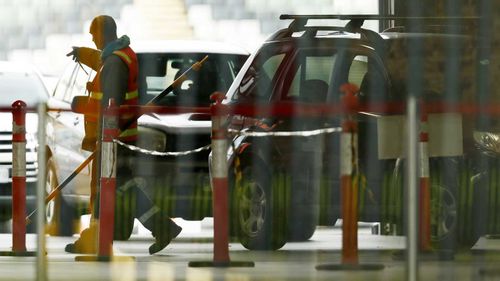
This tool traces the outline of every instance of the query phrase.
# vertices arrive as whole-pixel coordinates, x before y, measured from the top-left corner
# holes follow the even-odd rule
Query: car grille
[[[8,131],[2,131],[0,134],[0,183],[8,183],[12,182],[12,132]],[[26,153],[26,182],[32,182],[36,181],[38,169],[37,170],[36,155],[36,151],[27,148]]]

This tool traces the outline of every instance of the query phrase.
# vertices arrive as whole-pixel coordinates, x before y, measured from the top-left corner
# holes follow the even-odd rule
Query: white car
[[[141,105],[147,103],[166,88],[191,65],[208,54],[208,59],[203,65],[199,72],[193,72],[183,84],[161,100],[159,105],[201,106],[207,107],[211,104],[210,95],[215,91],[227,91],[248,56],[248,52],[240,48],[221,43],[196,41],[154,41],[131,45],[137,54],[139,66],[139,92]],[[205,150],[201,152],[181,157],[151,155],[144,153],[138,153],[130,160],[130,164],[136,172],[131,178],[136,185],[145,186],[157,205],[170,217],[181,217],[187,219],[200,219],[211,215],[211,191],[209,181],[207,160],[209,151]],[[195,149],[210,144],[210,116],[199,114],[187,114],[169,115],[151,114],[139,117],[139,146],[151,151],[166,152],[185,151]],[[53,189],[73,172],[76,167],[88,157],[89,152],[83,151],[80,147],[83,136],[83,115],[67,111],[49,112],[48,125],[48,187]],[[88,211],[90,178],[90,167],[87,167],[69,183],[49,206],[47,216],[50,233],[57,235],[72,235],[76,230],[73,226],[76,218]],[[61,77],[50,100],[50,106],[69,110],[74,96],[86,95],[85,86],[94,73],[85,66],[71,64]],[[115,239],[128,239],[133,227],[135,202],[133,193],[120,196],[116,200]]]
[[[35,109],[39,102],[44,102],[48,99],[49,95],[40,75],[31,65],[14,62],[0,61],[0,157],[0,222],[4,222],[10,220],[12,216],[12,136],[12,115],[9,111],[13,102],[17,100],[21,100],[27,104],[27,108]],[[37,157],[36,153],[37,139],[37,124],[38,118],[36,112],[28,112],[26,116],[26,189],[27,194],[26,199],[27,212],[31,212],[35,206],[35,202],[37,175]],[[37,224],[32,224],[27,228],[30,232],[35,230],[33,226]]]

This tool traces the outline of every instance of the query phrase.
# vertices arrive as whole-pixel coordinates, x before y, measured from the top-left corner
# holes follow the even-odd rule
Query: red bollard
[[[358,189],[358,185],[353,182],[352,176],[357,173],[357,123],[353,117],[358,111],[359,104],[356,95],[360,90],[355,84],[346,83],[341,86],[340,90],[344,95],[341,101],[346,114],[342,123],[342,130],[340,142],[340,166],[341,186],[340,190],[341,194],[342,214],[342,264],[328,264],[316,266],[317,270],[379,270],[384,268],[384,265],[372,264],[359,264],[358,259]]]
[[[117,156],[117,146],[113,140],[117,138],[120,133],[118,119],[119,110],[113,99],[110,99],[108,107],[104,109],[102,123],[101,162],[100,172],[99,219],[98,251],[96,256],[80,256],[76,257],[76,261],[118,261],[122,258],[125,260],[132,260],[128,257],[113,257],[114,212],[115,207]]]
[[[119,133],[118,124],[118,109],[112,98],[108,106],[104,111],[103,115],[102,134],[101,152],[100,185],[99,225],[98,256],[103,257],[111,257],[113,253],[112,248],[113,241],[114,223],[115,196],[116,186],[116,170],[117,148],[113,140],[118,137]]]
[[[212,161],[211,165],[212,181],[212,187],[214,230],[214,246],[213,261],[209,261],[189,262],[189,266],[194,267],[253,267],[255,263],[242,261],[235,262],[230,261],[229,254],[229,228],[228,187],[227,142],[227,128],[225,124],[227,116],[227,107],[222,104],[225,95],[221,93],[216,93],[210,97],[217,102],[211,106],[212,118]]]
[[[342,219],[342,263],[347,264],[358,264],[358,244],[357,233],[358,229],[357,225],[358,211],[358,190],[357,185],[353,185],[352,176],[354,172],[354,165],[353,161],[356,161],[357,143],[357,131],[356,124],[353,120],[345,119],[342,124],[342,130],[340,143],[341,155],[341,185]]]
[[[428,137],[427,125],[428,123],[428,114],[422,109],[419,138],[420,178],[419,207],[420,211],[419,220],[419,235],[420,251],[431,251],[431,236],[430,225],[431,219],[430,208],[431,210],[430,201],[430,191],[429,168]]]
[[[357,160],[357,125],[352,116],[357,113],[358,101],[355,95],[359,89],[352,84],[345,84],[342,89],[344,93],[342,100],[343,105],[347,113],[342,123],[342,130],[340,142],[341,156],[340,174],[341,180],[342,219],[342,263],[348,265],[358,265],[358,244],[357,233],[358,229],[357,225],[358,215],[358,188],[357,184],[353,184],[352,177],[356,172]]]
[[[227,132],[223,124],[224,120],[224,115],[220,115],[215,112],[217,114],[212,117],[212,150],[213,156],[217,160],[212,167],[213,175],[212,179],[213,189],[213,206],[214,228],[214,255],[213,257],[214,263],[220,264],[229,263],[228,240],[228,221],[228,179],[227,181],[228,172],[227,161],[221,161],[219,160],[224,159],[227,151]],[[216,112],[218,108],[222,108],[222,105],[219,100],[214,106]]]
[[[26,110],[26,105],[23,101],[17,100],[12,105],[12,113],[13,117],[12,128],[12,251],[0,251],[0,256],[32,256],[36,255],[36,252],[30,252],[26,251],[26,223],[25,219],[26,215],[26,143],[25,132]]]
[[[12,241],[13,245],[12,250],[15,252],[22,252],[26,251],[26,224],[24,218],[26,215],[26,144],[25,131],[26,109],[26,104],[22,101],[17,100],[12,105],[13,122],[12,125],[12,181]]]

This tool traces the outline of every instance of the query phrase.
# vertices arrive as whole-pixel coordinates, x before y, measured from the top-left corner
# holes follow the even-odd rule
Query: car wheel
[[[431,210],[431,240],[437,250],[442,252],[451,254],[455,252],[458,246],[459,236],[459,204],[460,176],[460,169],[459,160],[452,158],[444,158],[442,159],[435,159],[430,161],[430,184],[431,200],[430,204]]]
[[[431,230],[432,240],[439,242],[447,239],[451,235],[452,235],[457,226],[457,200],[450,189],[451,188],[440,185],[433,185],[431,188],[434,195],[431,199],[431,212],[432,216],[431,223]]]
[[[246,248],[252,250],[276,250],[282,247],[286,242],[286,205],[283,192],[279,190],[277,185],[271,184],[271,177],[269,172],[265,168],[265,162],[256,159],[252,159],[242,164],[241,180],[236,184],[232,193],[234,205],[232,212],[234,230],[242,245]]]
[[[48,234],[54,236],[72,236],[74,232],[73,229],[73,225],[75,217],[75,209],[66,202],[59,192],[46,206],[45,212],[46,216],[46,229]],[[46,187],[46,193],[49,194],[59,185],[55,166],[51,157],[47,161]],[[37,225],[34,221],[29,225]]]

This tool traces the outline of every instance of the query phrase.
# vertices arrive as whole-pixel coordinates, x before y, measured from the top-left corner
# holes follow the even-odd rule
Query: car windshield
[[[334,68],[337,63],[338,53],[336,49],[319,46],[296,46],[288,45],[274,46],[270,45],[262,49],[249,68],[243,77],[236,93],[232,98],[245,102],[265,102],[276,99],[281,100],[289,100],[315,102],[322,102],[326,101],[327,93],[331,82]],[[288,62],[287,57],[293,59],[293,63]],[[280,96],[273,97],[274,92]]]
[[[210,105],[210,95],[216,91],[226,92],[246,59],[246,55],[214,54],[209,54],[207,60],[198,72],[190,71],[186,80],[161,100],[159,102],[160,105],[181,105],[185,106],[204,105]],[[141,103],[145,104],[163,91],[169,86],[196,61],[200,61],[204,56],[204,54],[176,54],[154,53],[138,53],[139,69],[139,78],[138,80]]]
[[[11,72],[0,72],[0,106],[5,107],[10,107],[15,100],[23,100],[28,106],[34,106],[39,102],[47,100],[47,93],[42,82],[35,74]]]
[[[244,102],[263,102],[269,100],[272,88],[272,82],[279,72],[278,70],[285,60],[285,56],[290,52],[291,47],[287,46],[280,46],[268,45],[263,47],[255,58],[250,66],[246,71],[236,92],[232,97],[233,100],[238,100]]]

